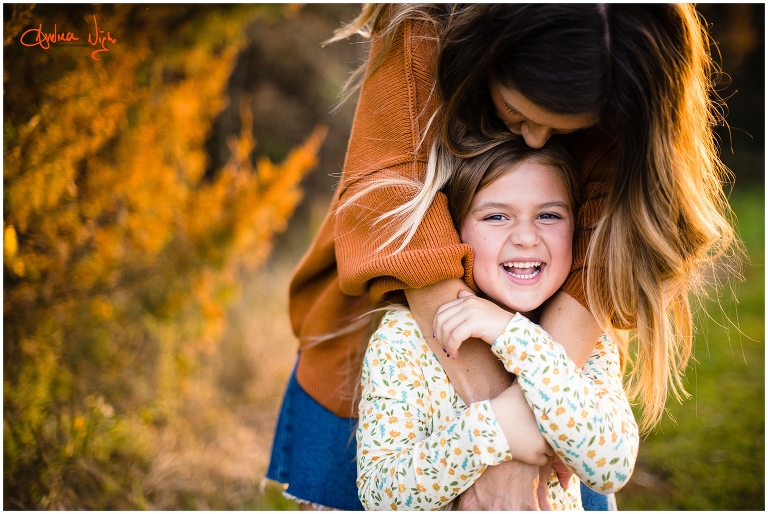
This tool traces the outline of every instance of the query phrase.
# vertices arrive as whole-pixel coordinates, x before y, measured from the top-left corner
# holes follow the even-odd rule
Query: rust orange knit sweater
[[[421,287],[449,278],[464,278],[471,287],[472,248],[461,243],[448,211],[446,196],[438,193],[413,239],[402,252],[375,251],[390,233],[384,224],[374,225],[374,218],[400,204],[415,194],[414,188],[387,186],[367,194],[336,216],[334,212],[340,203],[375,180],[387,177],[424,178],[428,151],[435,133],[432,129],[419,145],[427,122],[440,102],[434,87],[436,47],[434,29],[425,23],[406,21],[399,30],[380,68],[366,79],[361,91],[352,128],[342,179],[329,211],[313,243],[295,271],[290,288],[290,314],[293,330],[301,342],[297,378],[302,387],[316,400],[339,416],[354,417],[357,409],[352,399],[360,377],[355,373],[360,353],[365,349],[370,326],[366,324],[337,337],[318,341],[318,337],[351,327],[356,318],[389,301],[404,301],[403,289]],[[603,183],[612,166],[611,141],[599,141],[585,130],[566,139],[581,170],[582,203],[578,213],[573,270],[562,289],[586,306],[582,280],[585,254],[592,226],[598,221],[606,188]],[[380,52],[380,43],[374,40],[371,57]]]

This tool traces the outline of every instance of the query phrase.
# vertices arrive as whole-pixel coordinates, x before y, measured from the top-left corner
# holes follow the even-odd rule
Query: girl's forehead
[[[565,171],[559,165],[543,160],[528,157],[512,164],[498,166],[485,176],[491,178],[487,181],[481,181],[481,185],[477,192],[478,193],[499,180],[517,174],[517,178],[523,180],[522,174],[528,180],[540,181],[544,183],[559,182],[568,192],[570,189]]]
[[[563,203],[573,212],[576,200],[576,192],[567,178],[566,172],[556,164],[529,159],[509,166],[497,168],[490,181],[481,184],[471,200],[470,211],[474,211],[483,204],[505,203],[511,205],[535,202],[542,203],[554,202]]]

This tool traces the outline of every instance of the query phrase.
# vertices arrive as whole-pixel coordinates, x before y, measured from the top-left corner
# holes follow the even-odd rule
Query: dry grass
[[[288,316],[287,290],[291,267],[277,264],[263,270],[242,285],[242,299],[230,309],[228,326],[218,352],[211,356],[209,380],[200,380],[189,384],[194,399],[184,409],[187,414],[183,419],[172,420],[157,433],[157,455],[151,464],[145,483],[144,490],[153,509],[292,509],[296,505],[280,497],[278,486],[273,484],[265,489],[262,483],[269,461],[272,439],[282,396],[296,358],[297,343],[291,331]]]

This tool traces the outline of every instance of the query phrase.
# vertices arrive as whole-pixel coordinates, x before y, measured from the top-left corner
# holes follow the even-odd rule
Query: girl
[[[583,372],[568,359],[562,347],[526,318],[534,317],[541,304],[556,292],[568,276],[571,266],[576,180],[566,152],[552,142],[537,152],[518,140],[505,142],[459,165],[446,187],[449,206],[463,242],[474,248],[472,275],[484,298],[470,295],[441,307],[435,322],[453,357],[464,338],[479,337],[491,344],[494,352],[519,381],[493,399],[464,405],[408,310],[388,311],[371,341],[364,360],[358,431],[358,490],[363,505],[370,510],[432,510],[446,507],[476,480],[486,468],[513,459],[544,466],[553,451],[592,488],[609,493],[621,487],[631,475],[637,451],[637,427],[622,388],[618,349],[607,337],[601,337]],[[549,499],[556,510],[581,509],[579,488],[562,485],[554,472],[549,478]]]
[[[355,366],[360,363],[370,327],[354,321],[362,314],[389,303],[406,301],[419,325],[431,333],[437,308],[471,285],[472,248],[461,243],[441,191],[452,169],[441,164],[448,153],[469,157],[489,138],[508,131],[521,135],[529,146],[539,147],[550,137],[562,140],[576,161],[582,197],[576,220],[573,266],[566,282],[541,312],[540,323],[578,366],[588,359],[600,334],[619,328],[637,328],[638,355],[629,377],[629,395],[643,405],[643,427],[658,421],[669,389],[682,396],[680,377],[690,353],[692,326],[687,294],[699,285],[702,271],[733,241],[721,181],[724,173],[710,129],[715,120],[708,39],[693,5],[643,4],[498,4],[386,5],[366,5],[360,17],[338,34],[339,39],[358,31],[372,38],[368,61],[361,69],[360,94],[342,178],[330,211],[292,280],[289,315],[300,344],[299,359],[283,402],[268,476],[286,484],[287,493],[304,501],[344,509],[358,509],[353,446],[347,444],[355,426]],[[439,339],[426,338],[465,404],[496,397],[512,383],[507,372],[483,341],[470,340],[462,345],[458,360],[445,357]],[[536,497],[503,495],[522,480],[535,481],[539,468],[512,461],[489,469],[461,498],[462,506],[475,510],[537,508]]]

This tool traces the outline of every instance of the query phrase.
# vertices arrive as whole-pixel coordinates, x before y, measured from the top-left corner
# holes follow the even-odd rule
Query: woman
[[[733,238],[721,185],[723,168],[717,156],[710,128],[713,114],[707,38],[691,5],[472,5],[464,6],[368,6],[336,39],[360,30],[373,35],[341,183],[329,214],[291,283],[291,320],[301,345],[296,371],[285,397],[268,477],[287,483],[287,492],[301,500],[342,509],[355,509],[353,424],[356,369],[370,327],[358,317],[389,302],[407,301],[420,327],[430,327],[438,307],[474,285],[471,278],[472,249],[460,243],[440,190],[451,171],[441,164],[441,151],[470,157],[480,140],[506,130],[521,135],[530,146],[539,147],[551,136],[567,145],[579,167],[583,196],[577,222],[573,272],[545,309],[539,322],[577,364],[583,364],[602,330],[617,337],[616,329],[636,327],[639,342],[636,360],[629,376],[628,395],[641,401],[645,428],[659,419],[669,388],[679,397],[683,393],[680,378],[690,352],[692,326],[687,294],[699,284],[701,268],[726,249]],[[534,493],[539,470],[513,462],[492,467],[461,498],[463,508],[541,508]],[[458,359],[440,360],[465,403],[496,397],[511,381],[482,343],[466,342]],[[441,356],[440,341],[427,337],[429,342]]]

